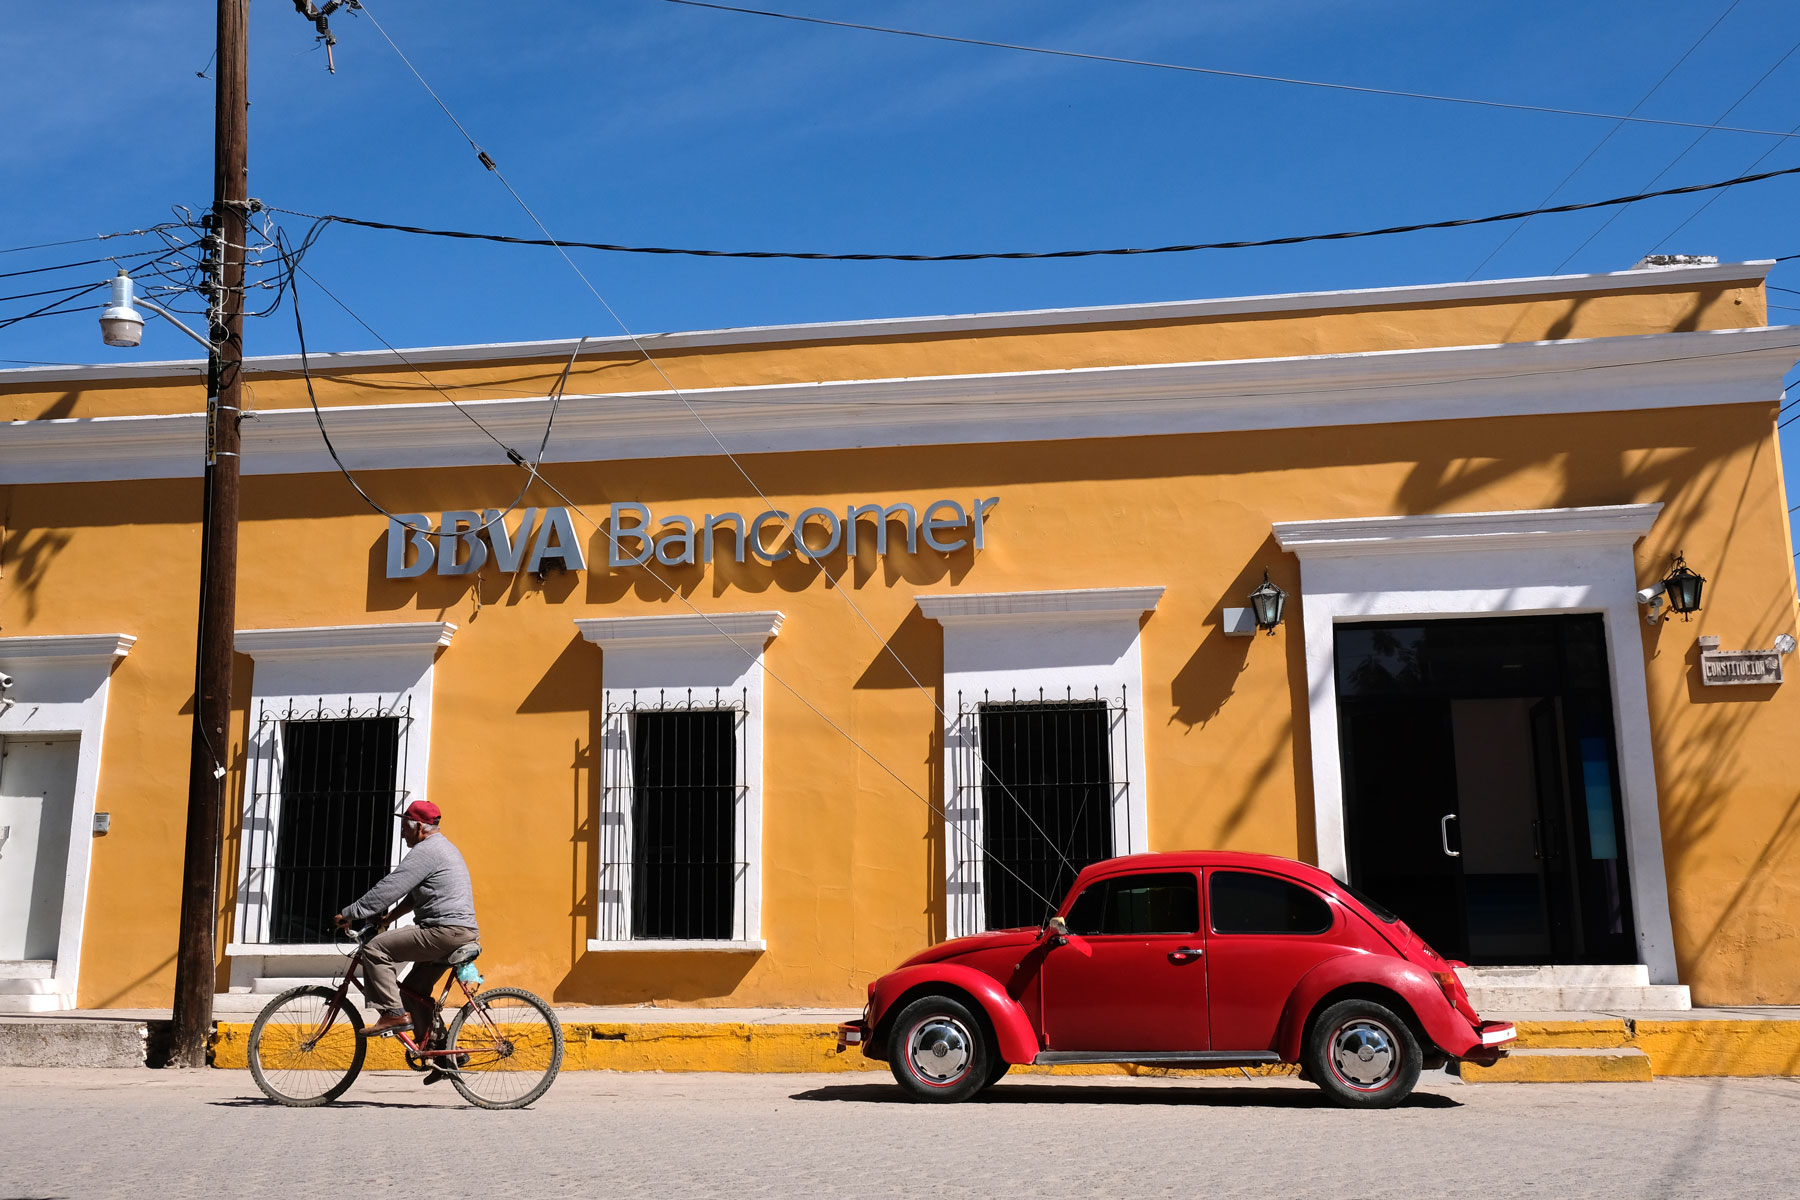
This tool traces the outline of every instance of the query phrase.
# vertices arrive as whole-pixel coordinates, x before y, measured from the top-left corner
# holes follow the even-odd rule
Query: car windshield
[[[1378,902],[1345,881],[1334,876],[1333,881],[1345,892],[1360,903],[1373,915],[1385,923],[1393,924],[1399,920],[1397,915]]]

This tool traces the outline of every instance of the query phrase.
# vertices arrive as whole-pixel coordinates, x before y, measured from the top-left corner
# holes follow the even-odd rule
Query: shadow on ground
[[[1336,1107],[1321,1093],[1311,1089],[1248,1087],[1218,1088],[1014,1083],[998,1086],[967,1102],[975,1104],[1077,1104],[1118,1105],[1123,1104],[1236,1108],[1311,1109]],[[836,1084],[793,1094],[792,1099],[806,1101],[911,1104],[912,1100],[895,1084]],[[1440,1094],[1417,1092],[1403,1103],[1401,1108],[1460,1108],[1461,1102]]]

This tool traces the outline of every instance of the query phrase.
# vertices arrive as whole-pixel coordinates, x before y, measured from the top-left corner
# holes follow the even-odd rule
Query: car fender
[[[935,962],[900,968],[880,978],[875,985],[868,1018],[871,1031],[879,1029],[898,999],[922,986],[935,984],[970,995],[985,1013],[995,1033],[1001,1057],[1012,1064],[1031,1063],[1040,1048],[1037,1033],[1024,1009],[992,976],[970,967],[950,962]]]
[[[1285,1062],[1299,1062],[1307,1020],[1323,997],[1342,988],[1360,985],[1377,987],[1396,993],[1411,1009],[1428,1038],[1441,1051],[1458,1058],[1481,1044],[1479,1034],[1451,1005],[1427,970],[1407,961],[1385,955],[1352,953],[1335,957],[1318,965],[1299,980],[1285,1007],[1278,1037],[1278,1053]]]

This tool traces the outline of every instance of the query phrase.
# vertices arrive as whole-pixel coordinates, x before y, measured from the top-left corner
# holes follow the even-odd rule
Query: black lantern
[[[1256,627],[1271,636],[1282,622],[1287,594],[1270,580],[1265,567],[1263,582],[1248,596],[1253,611]]]
[[[1673,567],[1662,583],[1671,611],[1682,615],[1686,621],[1691,619],[1691,614],[1700,608],[1705,579],[1687,566],[1681,552],[1677,552]]]

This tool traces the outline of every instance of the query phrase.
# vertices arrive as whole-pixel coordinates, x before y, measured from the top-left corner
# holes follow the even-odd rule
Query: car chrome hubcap
[[[967,1071],[972,1055],[972,1037],[962,1023],[949,1016],[939,1016],[926,1019],[914,1028],[909,1039],[908,1052],[914,1073],[925,1082],[935,1085],[944,1085],[954,1081]]]
[[[1393,1077],[1397,1067],[1398,1053],[1393,1033],[1384,1025],[1373,1020],[1359,1019],[1340,1027],[1333,1038],[1331,1052],[1333,1065],[1341,1078],[1353,1087],[1366,1090],[1378,1089]]]

